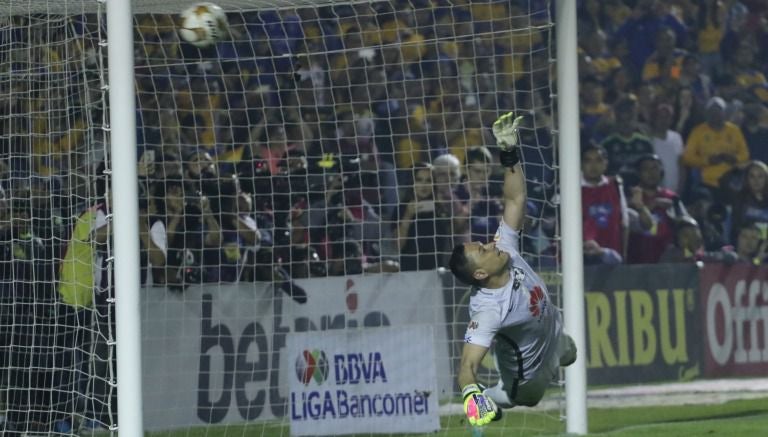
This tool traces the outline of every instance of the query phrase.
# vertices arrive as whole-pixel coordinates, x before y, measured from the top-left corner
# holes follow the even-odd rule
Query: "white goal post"
[[[557,77],[558,91],[558,142],[560,154],[561,206],[561,225],[563,252],[562,263],[563,283],[569,285],[563,288],[564,329],[571,334],[581,354],[576,362],[565,369],[566,379],[566,390],[567,432],[582,435],[587,433],[586,350],[584,300],[584,284],[581,189],[579,109],[576,2],[565,0],[558,0],[556,7],[556,39],[558,59]]]
[[[108,71],[109,84],[112,173],[112,186],[114,225],[119,232],[114,233],[115,308],[117,353],[118,415],[118,436],[142,436],[144,432],[142,392],[140,276],[139,232],[138,181],[136,165],[121,165],[117,163],[132,163],[135,158],[136,142],[136,120],[134,78],[133,15],[130,1],[108,0],[107,5],[108,54],[110,59]]]

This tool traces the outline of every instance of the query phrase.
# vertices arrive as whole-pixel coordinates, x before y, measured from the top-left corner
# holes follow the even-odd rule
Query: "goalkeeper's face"
[[[495,242],[484,244],[477,242],[465,243],[465,252],[468,259],[474,266],[475,272],[474,276],[478,279],[484,280],[489,277],[494,276],[505,271],[508,267],[510,254],[497,248]]]

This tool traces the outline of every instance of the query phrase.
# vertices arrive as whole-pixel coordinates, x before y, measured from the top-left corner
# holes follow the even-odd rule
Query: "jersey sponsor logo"
[[[529,306],[529,310],[532,315],[540,320],[542,315],[546,311],[547,303],[546,297],[543,291],[540,286],[536,286],[530,291]]]

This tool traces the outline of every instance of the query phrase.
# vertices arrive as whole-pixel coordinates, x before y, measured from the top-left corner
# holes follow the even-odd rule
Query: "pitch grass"
[[[588,413],[589,435],[617,437],[712,436],[759,436],[768,434],[768,398],[733,401],[721,404],[590,409]],[[560,421],[556,412],[538,412],[521,414],[509,409],[501,420],[483,429],[482,437],[537,436],[565,436],[565,424]],[[146,437],[241,437],[245,436],[288,437],[290,433],[288,425],[256,423],[247,425],[198,427],[192,429],[169,432],[147,433]],[[441,431],[428,436],[451,437],[472,437],[472,432],[460,416],[441,417]]]

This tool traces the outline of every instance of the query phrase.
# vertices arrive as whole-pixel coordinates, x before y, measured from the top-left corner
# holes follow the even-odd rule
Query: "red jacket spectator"
[[[610,249],[623,257],[624,251],[625,231],[628,220],[627,207],[620,180],[615,177],[608,177],[604,175],[607,164],[606,152],[601,147],[592,145],[586,147],[582,154],[582,212],[584,241],[591,243],[587,247],[595,248]]]
[[[649,155],[640,159],[637,164],[637,168],[640,184],[630,203],[631,207],[638,211],[641,225],[643,229],[633,229],[629,236],[628,263],[657,263],[667,247],[674,242],[674,231],[675,219],[688,214],[675,192],[669,189],[659,186],[664,177],[663,164],[657,155]]]

